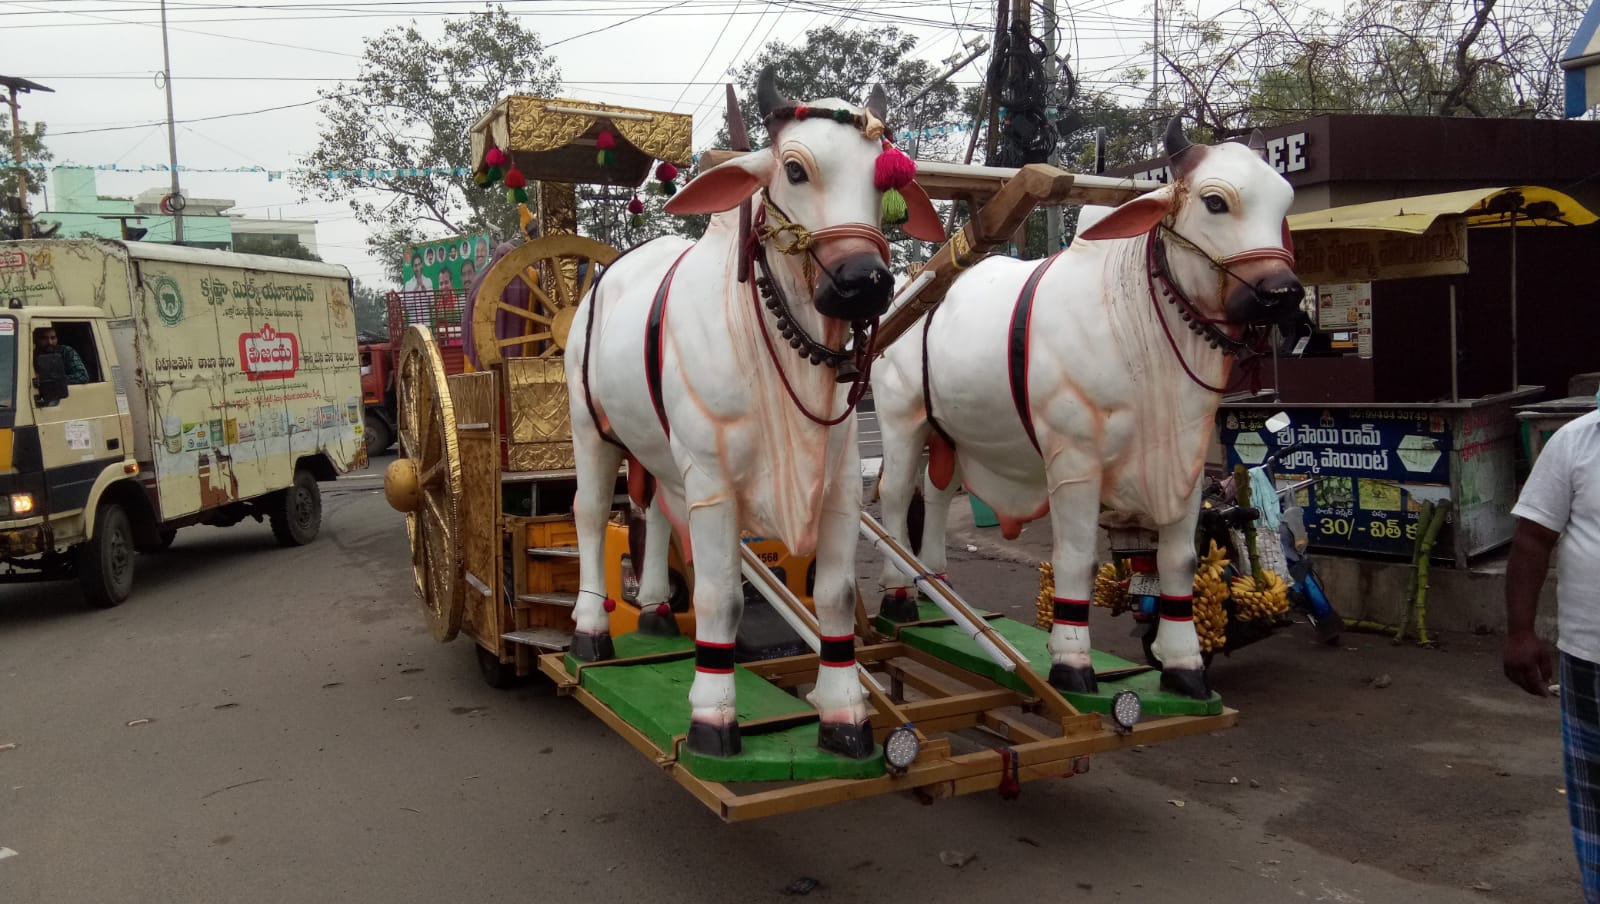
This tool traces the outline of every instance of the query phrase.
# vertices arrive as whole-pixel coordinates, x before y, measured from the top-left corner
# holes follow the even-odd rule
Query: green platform
[[[1161,690],[1159,673],[1152,670],[1113,679],[1102,679],[1096,694],[1062,693],[1066,699],[1081,712],[1109,713],[1112,695],[1122,690],[1134,690],[1139,694],[1146,716],[1196,716],[1221,714],[1223,707],[1221,697],[1214,692],[1208,700],[1198,700]],[[1019,676],[995,664],[959,626],[948,624],[940,626],[900,628],[898,639],[906,644],[1021,693],[1032,693]],[[1002,617],[989,619],[989,624],[1023,654],[1038,675],[1048,677],[1051,661],[1047,646],[1049,633],[1037,627]],[[1098,674],[1139,668],[1137,664],[1100,651],[1091,651],[1092,665]],[[923,620],[945,619],[944,613],[931,601],[920,599],[918,616]],[[899,625],[881,617],[876,622],[879,632],[893,636]]]
[[[673,738],[687,733],[689,723],[688,692],[694,677],[693,641],[688,637],[663,638],[634,633],[613,638],[618,659],[676,652],[691,654],[681,659],[651,663],[585,666],[580,674],[580,685],[664,751],[670,751]],[[679,761],[699,779],[721,782],[778,781],[876,777],[885,774],[881,746],[867,759],[855,760],[822,751],[816,745],[818,724],[813,717],[802,724],[764,733],[742,733],[742,753],[732,758],[698,756],[683,745],[679,751]],[[814,715],[815,711],[807,702],[776,687],[738,665],[734,673],[738,721]],[[579,665],[568,655],[565,666],[571,673]]]

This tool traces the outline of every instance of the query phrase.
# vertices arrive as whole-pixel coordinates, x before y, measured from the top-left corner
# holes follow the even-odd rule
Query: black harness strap
[[[932,319],[938,308],[936,306],[929,309],[924,316],[924,327],[922,341],[922,389],[927,420],[936,434],[953,448],[956,443],[942,427],[934,415],[930,379],[930,362],[928,348],[928,339]]]
[[[671,432],[662,395],[662,373],[663,351],[662,344],[667,303],[673,278],[678,267],[688,250],[686,249],[673,263],[665,275],[654,296],[647,321],[644,345],[645,374],[652,403],[664,432],[670,437]]]
[[[1035,268],[1020,291],[1011,319],[1008,346],[1008,371],[1012,400],[1030,443],[1042,454],[1031,417],[1031,407],[1027,389],[1029,336],[1031,327],[1031,314],[1037,288],[1044,275],[1056,258],[1052,256]]]
[[[598,274],[590,288],[585,330],[585,340],[581,373],[582,389],[587,410],[597,432],[603,440],[626,451],[624,444],[602,426],[601,419],[593,401],[589,381],[589,363],[595,317],[595,312],[598,306],[598,290],[603,279],[622,258],[643,244],[623,252]],[[596,266],[595,262],[591,260],[588,265]]]

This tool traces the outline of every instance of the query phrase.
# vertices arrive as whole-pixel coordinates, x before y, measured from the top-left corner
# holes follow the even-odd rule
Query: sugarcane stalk
[[[1404,642],[1407,629],[1410,625],[1411,614],[1415,607],[1421,556],[1427,528],[1431,522],[1435,511],[1435,504],[1432,500],[1424,502],[1419,514],[1417,531],[1414,537],[1413,554],[1413,570],[1406,595],[1402,603],[1401,620],[1394,637],[1396,643]]]
[[[1343,626],[1346,631],[1392,635],[1395,631],[1396,626],[1369,620],[1346,619]]]
[[[1257,589],[1265,588],[1266,581],[1260,558],[1256,525],[1256,519],[1251,519],[1245,524],[1244,531],[1247,548],[1251,563],[1252,577]],[[1235,466],[1234,475],[1236,498],[1239,506],[1246,509],[1250,507],[1252,498],[1248,470],[1241,464]]]
[[[1420,551],[1416,579],[1416,612],[1418,644],[1429,647],[1432,643],[1428,636],[1426,626],[1426,601],[1429,584],[1428,578],[1432,551],[1439,533],[1448,516],[1451,506],[1450,500],[1443,500],[1435,509],[1424,533]]]

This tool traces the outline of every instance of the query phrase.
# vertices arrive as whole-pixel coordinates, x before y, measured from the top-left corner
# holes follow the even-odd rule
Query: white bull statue
[[[959,278],[918,336],[892,346],[871,377],[883,442],[882,497],[886,529],[908,546],[907,522],[925,445],[929,451],[921,556],[931,572],[945,571],[946,522],[950,501],[962,483],[995,510],[1008,540],[1028,521],[1050,514],[1056,596],[1049,648],[1051,684],[1066,691],[1094,691],[1088,618],[1101,507],[1146,517],[1159,531],[1160,624],[1153,651],[1163,665],[1162,686],[1198,698],[1210,696],[1191,606],[1200,481],[1216,410],[1234,367],[1229,353],[1249,355],[1259,325],[1295,311],[1305,292],[1294,274],[1285,220],[1294,192],[1261,156],[1259,132],[1250,144],[1190,145],[1175,119],[1165,137],[1174,182],[1104,213],[1065,250],[1042,262],[990,257]],[[901,620],[915,619],[915,591],[897,570],[885,564],[883,613]]]
[[[690,181],[666,206],[672,214],[716,213],[699,243],[666,236],[633,249],[614,263],[577,310],[566,359],[578,485],[574,506],[581,572],[572,655],[587,662],[613,657],[601,554],[618,468],[626,455],[634,500],[649,507],[640,597],[642,630],[672,629],[665,557],[669,521],[693,557],[696,672],[688,697],[692,717],[686,743],[698,754],[727,757],[740,752],[733,671],[735,639],[743,607],[740,557],[741,529],[781,540],[793,553],[816,553],[815,607],[820,629],[820,666],[811,702],[820,710],[819,747],[849,756],[866,757],[875,749],[854,654],[855,553],[862,489],[853,406],[865,388],[864,374],[870,331],[892,298],[888,246],[879,224],[885,186],[899,189],[907,204],[906,231],[926,240],[942,240],[942,227],[926,195],[910,179],[915,166],[884,139],[885,96],[879,87],[863,108],[835,98],[801,104],[779,97],[769,69],[760,76],[757,101],[772,147],[727,161]],[[741,235],[735,207],[754,197],[753,233]],[[742,255],[751,269],[749,282],[738,281]]]

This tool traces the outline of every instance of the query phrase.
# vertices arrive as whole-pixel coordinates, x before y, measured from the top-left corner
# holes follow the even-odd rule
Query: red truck
[[[399,348],[403,331],[411,324],[424,324],[433,333],[448,376],[466,371],[463,323],[466,300],[462,293],[450,290],[408,290],[391,292],[387,295],[389,338],[387,342],[364,343],[359,346],[361,381],[365,412],[364,437],[369,458],[391,449],[397,435],[397,404],[394,354]]]

